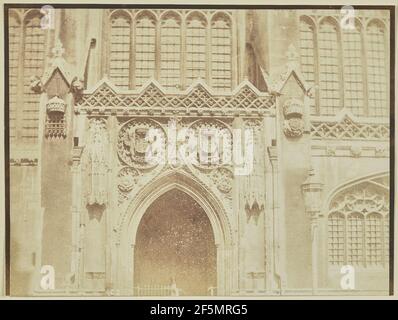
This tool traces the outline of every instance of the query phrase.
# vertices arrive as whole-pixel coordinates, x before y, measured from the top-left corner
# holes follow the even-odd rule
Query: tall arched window
[[[232,68],[231,61],[232,49],[231,26],[230,20],[225,15],[218,15],[213,20],[211,26],[211,76],[212,80],[211,83],[214,88],[221,89],[230,89],[232,84]]]
[[[131,32],[130,28],[131,24],[129,18],[123,14],[113,15],[111,19],[110,40],[110,49],[109,72],[109,76],[115,85],[123,89],[128,89],[130,81],[129,77],[130,73],[130,32]]]
[[[173,15],[168,15],[161,21],[160,58],[160,82],[164,87],[178,89],[180,86],[181,80],[180,76],[181,54],[181,25],[179,19]]]
[[[386,72],[386,42],[385,29],[382,23],[376,20],[368,24],[367,31],[367,56],[368,76],[368,80],[369,114],[376,116],[389,116],[388,104]]]
[[[322,114],[333,115],[342,107],[340,88],[340,57],[338,36],[337,29],[337,25],[333,22],[327,19],[324,19],[319,28],[319,64],[320,68],[319,72],[320,80],[320,109]]]
[[[300,52],[301,70],[306,80],[309,85],[314,86],[315,84],[315,67],[316,63],[315,54],[315,37],[314,26],[312,22],[306,17],[300,17]],[[311,113],[314,114],[316,113],[315,106],[315,99],[313,96],[310,101]]]
[[[332,199],[328,219],[328,249],[329,263],[332,265],[342,265],[346,264],[359,265],[364,267],[381,266],[387,267],[389,259],[388,245],[390,240],[389,233],[389,194],[388,190],[380,186],[376,179],[367,181],[358,183],[337,193]]]
[[[39,103],[40,96],[32,92],[30,88],[30,78],[33,76],[37,76],[41,77],[44,69],[45,49],[45,34],[40,25],[40,19],[39,15],[33,15],[27,17],[24,24],[24,54],[23,58],[24,86],[24,101],[22,111],[22,125],[21,136],[24,141],[34,142],[38,139]]]
[[[16,138],[16,128],[17,114],[18,84],[19,62],[22,30],[20,21],[16,16],[10,15],[9,22],[9,124],[10,128],[9,132],[10,136],[10,140]]]
[[[155,78],[156,62],[156,22],[154,18],[148,15],[143,15],[138,18],[136,24],[136,65],[135,69],[136,85],[140,86],[146,81],[151,78]]]
[[[363,62],[364,64],[363,45],[361,27],[357,22],[354,29],[342,29],[343,45],[343,52],[344,92],[344,105],[351,110],[354,114],[359,116],[364,114],[364,83],[365,85],[364,77]]]
[[[343,107],[348,109],[354,114],[360,116],[387,117],[389,113],[388,94],[388,82],[387,29],[385,24],[380,20],[374,19],[369,22],[365,28],[360,19],[355,20],[354,28],[340,28],[338,23],[331,17],[322,17],[319,23],[308,16],[301,16],[300,21],[300,47],[302,71],[308,83],[318,89],[316,99],[311,101],[312,114],[334,115]]]
[[[186,63],[185,67],[186,79],[186,84],[189,85],[196,79],[199,78],[206,79],[206,24],[205,20],[201,17],[196,15],[188,19],[187,23],[186,32]]]

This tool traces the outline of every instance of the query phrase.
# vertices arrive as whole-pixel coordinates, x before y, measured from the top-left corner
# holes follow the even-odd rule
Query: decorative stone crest
[[[354,145],[350,147],[350,151],[352,156],[355,157],[360,157],[362,152],[362,148],[360,146]]]
[[[228,158],[232,155],[232,135],[226,124],[217,120],[199,120],[192,125],[191,127],[194,131],[197,137],[198,145],[198,149],[201,153],[200,155],[198,151],[197,168],[204,170],[211,170],[219,167],[223,160],[223,157]],[[206,145],[208,146],[209,152],[209,158],[204,161]],[[216,144],[217,150],[211,146],[212,142]]]
[[[121,192],[125,192],[126,193],[131,191],[136,184],[139,175],[139,171],[133,168],[129,167],[125,167],[120,170],[118,174],[118,187]]]
[[[285,117],[284,124],[284,132],[286,136],[292,138],[296,138],[302,136],[304,129],[303,111],[304,109],[303,102],[297,99],[290,99],[285,102],[283,107],[284,119]]]
[[[388,155],[388,149],[386,147],[382,146],[376,146],[375,149],[375,156],[378,157],[387,157]]]
[[[146,151],[150,144],[147,135],[150,129],[154,129],[159,130],[162,139],[166,139],[165,134],[161,126],[152,120],[140,119],[135,119],[122,126],[119,132],[118,141],[118,154],[123,163],[133,167],[144,169],[150,169],[157,165],[147,161],[146,156]],[[165,145],[163,140],[161,145]]]
[[[336,146],[327,146],[326,149],[326,154],[329,156],[335,156],[336,154]]]
[[[217,189],[221,192],[225,194],[229,194],[232,191],[233,174],[229,169],[222,167],[213,171],[212,177],[214,182],[217,187]]]

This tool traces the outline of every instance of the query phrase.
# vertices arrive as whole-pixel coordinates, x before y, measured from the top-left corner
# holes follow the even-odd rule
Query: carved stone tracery
[[[366,123],[357,123],[352,120],[348,117],[346,117],[339,122],[333,121],[328,122],[322,121],[311,121],[311,136],[316,139],[343,139],[366,140],[381,140],[388,141],[390,137],[390,132],[388,124],[382,124],[374,123],[376,124]]]
[[[347,214],[351,212],[355,212],[363,214],[377,212],[384,215],[388,214],[389,210],[389,203],[388,192],[380,193],[380,188],[370,185],[362,184],[364,185],[359,186],[354,189],[350,189],[337,197],[332,201],[330,208],[330,212],[338,211]]]
[[[388,180],[388,176],[382,176],[363,181],[342,190],[333,197],[330,203],[327,219],[328,223],[328,229],[329,263],[333,265],[353,264],[366,267],[374,265],[380,265],[387,266],[389,258],[389,192],[388,187],[384,185],[384,181]]]
[[[101,110],[104,112],[116,112],[122,115],[132,114],[163,115],[185,114],[190,115],[222,115],[251,114],[264,114],[274,107],[275,101],[275,97],[267,93],[259,92],[250,82],[245,81],[233,92],[221,94],[214,94],[210,88],[199,82],[188,90],[188,92],[181,91],[177,93],[164,93],[163,87],[155,82],[151,82],[145,87],[139,90],[118,93],[116,88],[106,82],[102,83],[94,92],[90,93],[85,92],[75,106],[75,111],[81,113],[94,113]]]

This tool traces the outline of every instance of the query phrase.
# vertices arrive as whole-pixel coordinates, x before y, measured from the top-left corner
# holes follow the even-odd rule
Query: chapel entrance
[[[173,189],[165,193],[150,205],[142,218],[138,228],[135,247],[134,270],[134,283],[136,288],[145,289],[155,295],[160,295],[156,288],[160,290],[174,283],[177,288],[181,290],[178,295],[208,295],[212,293],[209,289],[217,286],[216,249],[214,236],[210,220],[201,206],[186,193],[177,189]]]

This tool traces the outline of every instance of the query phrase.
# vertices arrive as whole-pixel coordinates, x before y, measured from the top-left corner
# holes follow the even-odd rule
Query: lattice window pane
[[[373,22],[367,29],[367,54],[368,76],[368,90],[369,110],[369,114],[375,116],[389,116],[386,76],[386,53],[385,32],[384,28]]]
[[[329,263],[336,265],[340,265],[344,264],[345,258],[345,219],[343,215],[339,213],[334,213],[329,215],[328,222],[328,249]]]
[[[181,30],[179,22],[174,18],[170,17],[162,22],[161,33],[161,76],[160,81],[163,86],[167,88],[171,88],[175,89],[180,87],[180,75],[181,53]]]
[[[353,213],[347,216],[347,262],[350,264],[362,264],[364,260],[364,251],[363,253],[364,241],[363,237],[364,235],[364,220],[362,215],[357,213]]]
[[[309,85],[314,86],[315,84],[315,42],[314,31],[313,26],[306,22],[302,20],[300,23],[300,53],[301,69],[304,76]],[[311,113],[314,114],[316,113],[315,104],[315,98],[311,97],[310,101]]]
[[[229,22],[220,18],[212,23],[211,34],[211,57],[212,65],[211,63],[212,87],[219,89],[230,89],[232,85],[232,73],[231,62],[232,48],[231,31],[231,27]]]
[[[156,54],[155,50],[156,32],[155,22],[151,19],[147,17],[142,17],[137,21],[136,26],[136,83],[137,86],[141,86],[149,79],[155,77],[155,58]]]
[[[45,35],[43,30],[40,25],[40,17],[35,17],[25,22],[24,57],[24,98],[22,122],[22,139],[34,143],[37,141],[38,136],[39,102],[40,96],[34,93],[30,89],[30,78],[35,75],[41,77],[43,72],[45,53]]]
[[[383,219],[384,221],[383,227],[384,235],[384,263],[387,265],[389,262],[389,254],[390,256],[389,247],[390,239],[389,228],[390,220],[388,215]]]
[[[186,61],[186,82],[189,86],[195,79],[200,78],[205,79],[206,75],[206,30],[204,22],[199,19],[200,18],[195,17],[187,23],[186,38],[186,52],[187,56]]]
[[[339,46],[336,28],[333,24],[326,21],[321,24],[319,32],[319,48],[320,70],[319,74],[320,78],[320,106],[321,114],[330,115],[334,115],[341,108],[340,77],[339,52]]]
[[[369,264],[373,264],[375,265],[382,264],[383,256],[383,244],[382,227],[383,227],[381,215],[377,214],[370,214],[366,219],[366,262]]]
[[[128,19],[124,17],[120,16],[121,17],[114,17],[111,21],[110,44],[110,63],[109,74],[110,78],[115,85],[123,89],[129,89],[130,59],[130,23]]]
[[[346,29],[342,29],[343,37],[344,77],[344,88],[345,92],[344,97],[344,105],[348,108],[356,115],[364,115],[364,88],[363,69],[362,40],[361,31],[358,26],[354,30]]]
[[[18,91],[18,80],[19,60],[20,48],[21,26],[19,22],[16,18],[11,16],[9,20],[9,129],[10,139],[16,138],[17,112],[18,107],[17,103]]]

